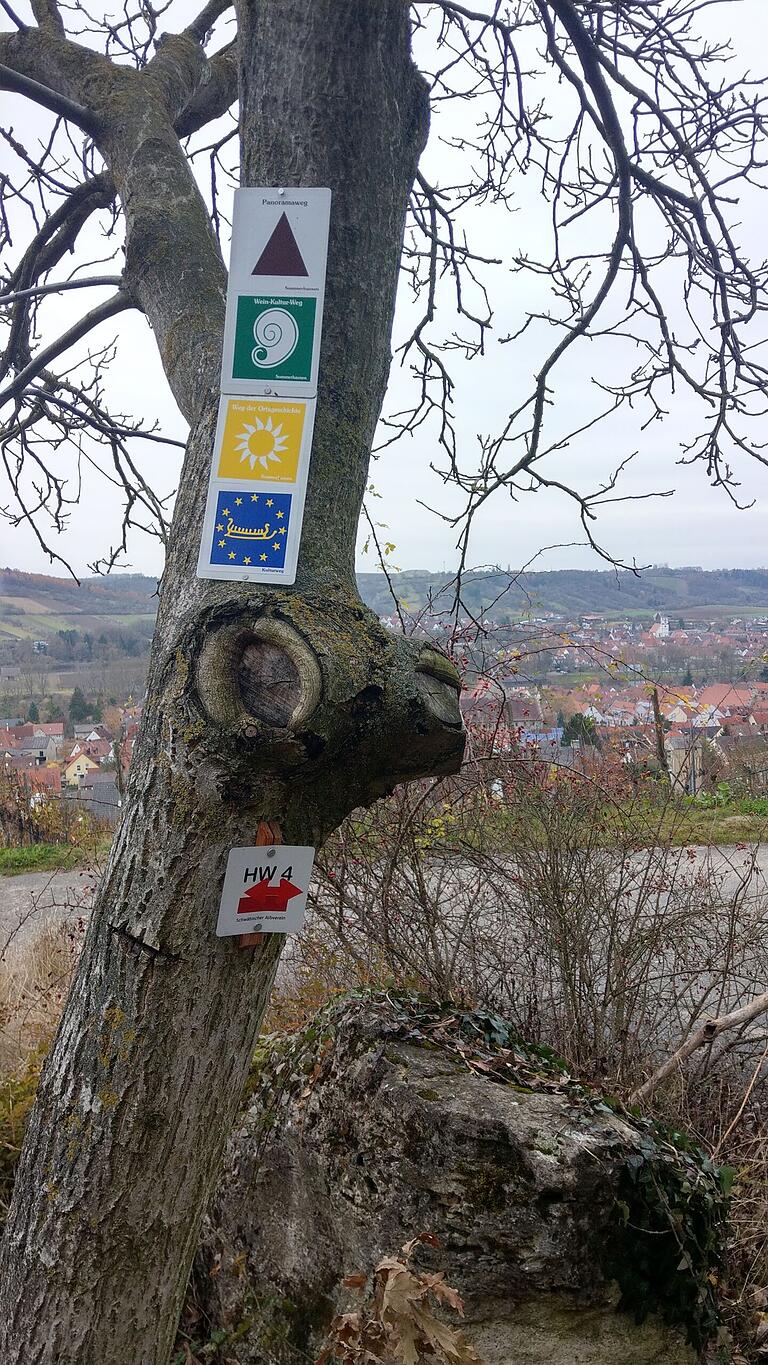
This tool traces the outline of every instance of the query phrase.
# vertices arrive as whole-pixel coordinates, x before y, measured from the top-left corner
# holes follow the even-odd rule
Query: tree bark
[[[353,565],[355,535],[374,429],[389,367],[389,342],[407,198],[427,129],[427,94],[410,58],[407,7],[399,0],[259,0],[239,12],[243,183],[329,185],[334,195],[317,420],[296,588],[271,588],[197,580],[196,559],[213,441],[226,279],[218,247],[173,125],[199,96],[200,50],[188,35],[168,39],[144,72],[129,72],[86,54],[75,63],[67,41],[47,35],[39,75],[93,111],[99,146],[126,213],[127,283],[152,324],[168,380],[191,425],[163,581],[144,717],[129,782],[128,805],[99,891],[77,977],[43,1075],[26,1138],[0,1261],[0,1360],[10,1365],[164,1365],[169,1357],[200,1220],[237,1107],[282,944],[280,935],[246,951],[214,936],[218,902],[229,848],[252,843],[259,820],[279,821],[285,842],[319,844],[349,811],[414,776],[454,770],[464,747],[455,671],[434,649],[388,634],[356,594]],[[12,36],[18,67],[35,66],[39,30]],[[269,686],[275,656],[285,663],[279,688]]]

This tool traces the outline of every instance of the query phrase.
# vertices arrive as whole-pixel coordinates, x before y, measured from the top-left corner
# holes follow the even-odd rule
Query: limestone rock
[[[647,1233],[634,1229],[633,1176],[650,1157],[649,1139],[634,1124],[596,1103],[546,1067],[526,1085],[501,1084],[473,1071],[455,1049],[440,1044],[441,1030],[427,1037],[387,1000],[351,1002],[338,1008],[284,1053],[277,1047],[264,1065],[264,1085],[252,1099],[229,1146],[225,1172],[211,1205],[195,1272],[196,1293],[212,1323],[240,1334],[227,1357],[249,1365],[269,1359],[296,1365],[314,1357],[333,1313],[350,1306],[350,1294],[339,1286],[344,1275],[373,1269],[378,1259],[424,1230],[437,1235],[441,1249],[419,1249],[419,1264],[443,1271],[465,1301],[465,1333],[490,1365],[690,1365],[698,1358],[684,1331],[699,1320],[706,1266],[688,1258],[665,1223]],[[638,1315],[618,1309],[633,1287],[656,1279],[633,1305]],[[717,1190],[704,1179],[704,1207],[717,1209]],[[689,1305],[691,1321],[670,1325],[663,1316],[681,1318],[680,1303]]]

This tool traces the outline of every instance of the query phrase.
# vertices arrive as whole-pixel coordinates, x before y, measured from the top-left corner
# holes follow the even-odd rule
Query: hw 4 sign
[[[218,937],[252,933],[297,933],[303,925],[314,856],[314,848],[279,845],[232,849],[229,854],[216,932]]]

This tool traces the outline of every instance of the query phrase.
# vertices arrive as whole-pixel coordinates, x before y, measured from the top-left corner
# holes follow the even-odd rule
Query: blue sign
[[[284,569],[293,495],[285,493],[255,493],[246,488],[217,492],[213,534],[209,561],[211,565],[258,570]]]

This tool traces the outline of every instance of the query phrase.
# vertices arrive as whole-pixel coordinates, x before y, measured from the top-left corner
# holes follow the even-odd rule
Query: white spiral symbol
[[[283,309],[271,308],[260,314],[253,325],[253,335],[257,344],[252,351],[252,361],[255,366],[262,368],[273,368],[290,357],[296,347],[299,337],[299,330],[294,317]]]

